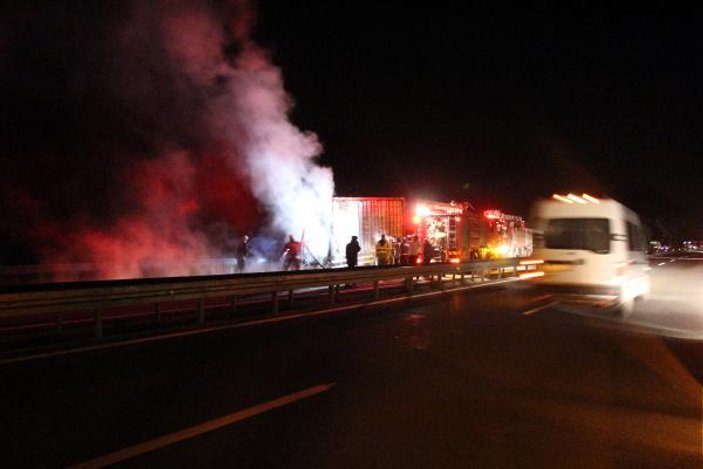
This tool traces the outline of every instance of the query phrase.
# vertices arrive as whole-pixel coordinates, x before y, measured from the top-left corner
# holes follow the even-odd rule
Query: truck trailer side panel
[[[345,265],[345,247],[353,235],[358,236],[361,249],[359,256],[359,265],[375,265],[375,245],[382,234],[394,238],[404,235],[405,209],[405,199],[400,197],[334,197],[332,213],[333,223],[331,254],[334,265]]]

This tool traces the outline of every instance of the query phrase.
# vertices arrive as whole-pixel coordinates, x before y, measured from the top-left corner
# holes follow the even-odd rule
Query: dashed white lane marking
[[[329,383],[314,386],[237,412],[206,422],[151,440],[72,466],[68,469],[87,468],[100,468],[126,460],[155,450],[232,424],[263,413],[315,395],[328,390],[337,383]]]
[[[557,302],[551,302],[546,304],[529,310],[522,313],[525,316],[533,315],[534,314],[557,304]]]

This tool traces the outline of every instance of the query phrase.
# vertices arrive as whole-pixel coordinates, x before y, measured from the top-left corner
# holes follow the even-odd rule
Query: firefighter
[[[246,235],[244,235],[241,240],[238,246],[236,255],[237,259],[237,271],[242,272],[246,269],[246,259],[249,255],[249,237]]]
[[[300,270],[300,260],[299,256],[301,251],[301,243],[295,240],[293,236],[289,234],[289,241],[285,244],[284,248],[283,257],[283,267],[285,271],[292,270]]]
[[[350,242],[346,246],[346,260],[348,268],[353,268],[357,266],[358,262],[358,253],[362,250],[358,241],[358,236],[352,236]]]
[[[377,243],[375,248],[375,252],[377,259],[377,265],[382,266],[387,266],[391,264],[392,260],[392,248],[391,244],[386,239],[385,234],[381,234],[381,238]]]
[[[409,247],[408,261],[409,265],[414,265],[417,263],[418,259],[421,255],[421,247],[419,238],[416,234],[412,235],[408,239],[408,249]]]
[[[358,241],[358,236],[352,236],[350,242],[346,246],[346,260],[348,268],[355,268],[358,264],[358,255],[361,250],[361,247]],[[352,288],[357,286],[354,282],[344,284],[346,288]]]
[[[428,265],[431,261],[434,256],[434,248],[430,242],[429,239],[425,239],[423,246],[422,257],[423,255],[423,264]]]
[[[400,237],[400,265],[410,265],[410,242],[404,237]]]
[[[401,248],[402,238],[397,236],[393,238],[392,247],[392,265],[400,265]]]

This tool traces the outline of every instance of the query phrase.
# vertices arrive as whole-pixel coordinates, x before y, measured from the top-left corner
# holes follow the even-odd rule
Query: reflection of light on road
[[[700,393],[700,385],[687,368],[683,365],[679,359],[660,338],[644,336],[636,338],[616,336],[619,346],[630,355],[649,368],[667,382],[675,385],[678,390],[692,400],[697,400]]]
[[[421,313],[411,313],[406,318],[406,322],[410,327],[409,333],[407,337],[407,343],[410,348],[417,350],[424,350],[428,348],[431,343],[427,326],[425,323],[426,315]]]
[[[700,453],[700,423],[697,418],[687,415],[680,415],[674,412],[669,414],[647,409],[624,405],[616,406],[594,401],[569,401],[562,398],[556,399],[549,396],[533,396],[529,397],[514,397],[509,404],[516,413],[537,415],[548,424],[552,422],[561,426],[570,426],[578,429],[581,435],[601,435],[609,444],[621,446],[631,445],[637,448],[656,448],[677,455],[686,455],[692,459],[697,458]],[[584,465],[591,467],[612,467],[613,456],[605,446],[592,454],[593,459]],[[507,406],[504,400],[494,397],[495,405]],[[608,431],[614,425],[627,431],[614,432]],[[595,463],[598,458],[603,458],[602,464]]]
[[[652,289],[650,299],[637,306],[635,312],[627,321],[629,325],[647,328],[660,335],[672,337],[703,340],[703,263],[691,267],[692,263],[678,263],[671,265],[672,258],[665,266],[651,271],[651,283]]]
[[[598,308],[575,304],[562,303],[555,307],[563,312],[600,319],[600,326],[629,330],[636,333],[691,340],[703,341],[703,261],[696,264],[677,262],[675,266],[667,261],[664,266],[660,266],[650,272],[651,284],[651,294],[646,301],[636,302],[634,313],[624,320],[614,316],[608,308]]]
[[[528,316],[536,313],[556,305],[558,303],[556,302],[551,302],[544,305],[537,307],[531,309],[522,313],[524,316]]]

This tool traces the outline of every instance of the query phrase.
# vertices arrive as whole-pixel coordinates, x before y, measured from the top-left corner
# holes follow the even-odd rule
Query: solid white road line
[[[76,468],[100,468],[126,460],[152,451],[232,424],[263,413],[315,395],[328,390],[337,383],[329,383],[314,386],[240,411],[154,439],[72,466],[68,469]]]
[[[557,302],[551,302],[549,303],[529,310],[522,313],[524,316],[528,316],[536,313],[548,308],[557,304]]]

